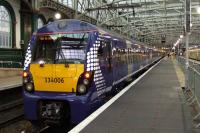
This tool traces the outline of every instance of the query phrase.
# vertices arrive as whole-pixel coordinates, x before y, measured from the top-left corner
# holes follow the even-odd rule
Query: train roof
[[[142,42],[136,42],[136,41],[125,38],[122,36],[118,34],[104,29],[91,24],[84,21],[82,21],[74,19],[63,19],[61,20],[55,21],[48,24],[39,29],[38,30],[36,34],[38,35],[55,34],[62,34],[77,33],[92,32],[96,31],[109,36],[112,37],[116,38],[121,40],[128,41],[131,43],[142,45],[145,45],[140,43]]]
[[[38,29],[37,33],[38,35],[43,34],[57,34],[62,33],[60,34],[70,33],[74,33],[91,32],[97,31],[99,32],[106,35],[110,35],[112,38],[113,36],[119,38],[123,38],[117,34],[107,30],[101,28],[91,24],[84,21],[82,21],[74,19],[62,19],[64,20],[60,20],[52,22],[46,25],[39,29]]]
[[[72,33],[89,32],[98,31],[98,28],[95,26],[86,22],[78,20],[72,19],[62,19],[64,20],[60,20],[52,22],[46,25],[39,29],[38,28],[37,34],[55,34],[62,33],[60,34],[68,33]]]

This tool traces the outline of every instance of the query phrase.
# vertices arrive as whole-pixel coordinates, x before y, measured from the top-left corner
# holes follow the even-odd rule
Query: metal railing
[[[188,89],[191,93],[191,96],[187,99],[187,103],[188,101],[189,105],[192,105],[195,101],[197,104],[199,108],[200,106],[200,62],[193,60],[189,60],[188,77],[188,86],[187,91]],[[181,64],[181,67],[184,73],[185,73],[185,58],[183,57],[177,57],[178,62]],[[194,120],[198,119],[199,117],[200,119],[200,112],[194,116],[193,119]],[[200,121],[196,126],[196,128],[200,127]]]
[[[0,68],[21,68],[22,67],[22,63],[21,62],[11,61],[0,61]]]

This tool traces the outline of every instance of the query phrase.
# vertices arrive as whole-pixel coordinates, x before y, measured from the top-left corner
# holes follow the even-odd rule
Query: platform
[[[16,87],[22,86],[22,75],[21,77],[22,70],[20,69],[4,68],[0,68],[0,91]]]
[[[136,84],[116,101],[81,131],[81,133],[144,133],[194,133],[191,117],[189,110],[187,106],[184,102],[184,98],[173,64],[172,60],[165,58],[154,68]]]

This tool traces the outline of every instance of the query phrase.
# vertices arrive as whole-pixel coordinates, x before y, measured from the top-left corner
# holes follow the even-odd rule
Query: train
[[[200,49],[198,48],[194,49],[190,49],[188,52],[190,60],[191,59],[195,60],[200,61]]]
[[[113,93],[116,92],[122,82],[130,80],[133,75],[144,68],[162,57],[162,53],[139,42],[122,37],[119,35],[83,21],[72,19],[63,19],[48,24],[34,32],[28,45],[25,57],[23,72],[23,88],[24,110],[25,118],[33,123],[59,124],[68,121],[75,124],[80,122],[107,101],[108,97]]]

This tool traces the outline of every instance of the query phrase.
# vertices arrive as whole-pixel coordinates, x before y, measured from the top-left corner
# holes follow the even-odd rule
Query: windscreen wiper
[[[87,33],[84,33],[79,44],[80,46],[84,40],[84,38],[86,34]]]
[[[66,61],[66,59],[62,50],[62,47],[60,42],[59,53],[60,57],[61,55],[62,60],[64,60],[65,67],[69,67],[69,65]],[[59,57],[58,58],[59,60]]]

